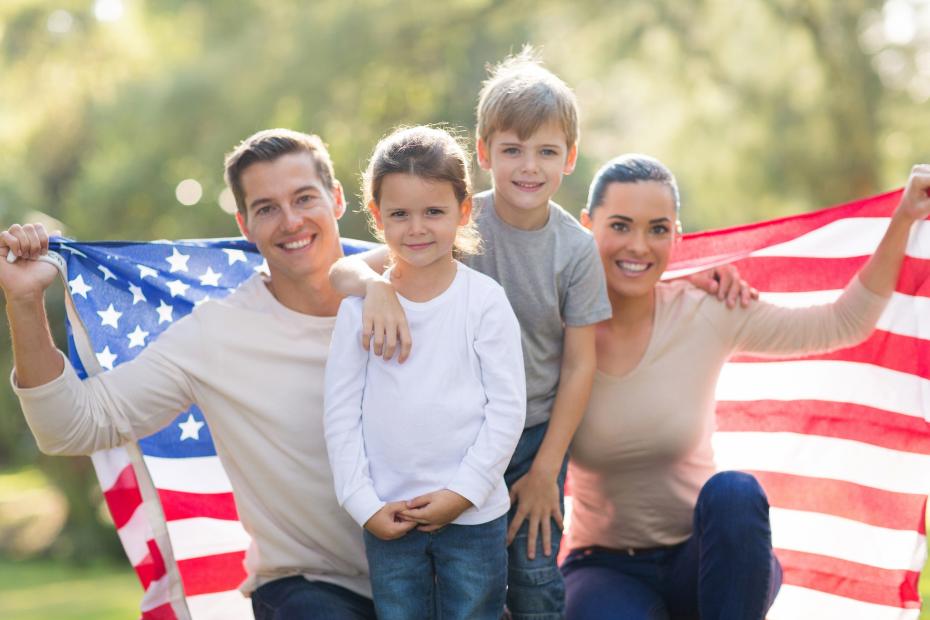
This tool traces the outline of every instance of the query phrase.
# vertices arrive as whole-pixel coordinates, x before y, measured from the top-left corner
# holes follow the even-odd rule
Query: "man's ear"
[[[237,210],[235,217],[238,226],[241,233],[247,240],[251,241],[246,220],[246,218],[241,211]]]
[[[374,200],[368,201],[367,207],[372,214],[375,220],[378,229],[383,229],[382,219],[380,210]]]
[[[567,175],[571,174],[574,170],[577,162],[578,151],[578,147],[577,142],[569,149],[564,167],[563,168],[563,174]]]
[[[480,168],[487,171],[491,169],[490,149],[488,144],[482,138],[477,138],[476,143],[476,149],[478,162]]]
[[[340,219],[344,214],[346,210],[346,206],[343,187],[339,181],[334,179],[333,183],[332,192],[335,206],[334,213],[336,220]]]
[[[583,209],[580,213],[580,222],[583,227],[589,230],[593,229],[592,228],[592,222],[591,218],[590,213],[587,209]]]

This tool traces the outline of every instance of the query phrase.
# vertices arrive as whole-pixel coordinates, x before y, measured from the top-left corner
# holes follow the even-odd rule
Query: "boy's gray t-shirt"
[[[611,318],[612,311],[607,296],[605,278],[597,249],[592,237],[571,215],[554,202],[550,202],[548,221],[541,229],[528,231],[515,228],[502,221],[495,212],[492,191],[477,194],[474,199],[475,219],[483,241],[483,253],[462,260],[469,266],[493,278],[502,285],[520,323],[527,384],[527,428],[546,422],[549,418],[559,381],[563,347],[564,326],[586,326]]]

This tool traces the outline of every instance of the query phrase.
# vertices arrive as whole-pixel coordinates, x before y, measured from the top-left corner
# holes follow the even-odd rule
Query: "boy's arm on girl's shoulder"
[[[398,361],[402,363],[408,358],[412,347],[412,340],[404,311],[390,282],[383,275],[389,260],[388,247],[381,246],[365,252],[340,259],[331,267],[329,274],[330,284],[342,295],[364,297],[362,317],[361,346],[388,360],[398,353]]]
[[[570,443],[586,409],[596,367],[595,340],[595,324],[575,327],[566,325],[560,379],[547,430],[529,472],[511,487],[511,500],[517,504],[517,512],[508,532],[508,544],[513,540],[524,520],[529,520],[527,554],[530,559],[535,558],[536,538],[541,534],[544,555],[551,556],[551,519],[555,520],[559,528],[563,526],[559,500],[558,476]]]

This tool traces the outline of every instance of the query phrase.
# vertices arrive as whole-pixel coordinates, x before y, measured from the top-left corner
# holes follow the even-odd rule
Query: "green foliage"
[[[358,175],[377,139],[398,124],[443,122],[472,134],[475,99],[486,67],[527,42],[541,46],[547,63],[576,89],[582,108],[581,158],[576,173],[566,179],[558,200],[577,214],[592,173],[603,160],[626,151],[648,152],[663,159],[677,173],[683,191],[685,228],[717,227],[820,207],[901,185],[911,162],[930,159],[923,137],[930,135],[930,117],[925,110],[930,91],[930,32],[920,31],[908,42],[883,34],[883,2],[860,0],[643,1],[451,0],[441,3],[377,0],[342,2],[172,0],[124,2],[125,14],[116,22],[97,21],[88,0],[17,0],[0,4],[0,211],[6,225],[38,210],[64,222],[67,234],[83,239],[208,237],[238,234],[232,218],[218,208],[223,156],[237,141],[263,127],[282,126],[319,133],[330,145],[338,174],[351,198],[359,195]],[[73,508],[62,550],[84,558],[111,545],[94,543],[102,529],[93,506],[93,476],[83,460],[41,459],[42,465],[63,489]],[[36,449],[9,390],[0,391],[0,465],[37,461]],[[194,206],[180,206],[173,192],[185,177],[199,181],[204,197]],[[345,236],[368,237],[364,217],[350,212],[341,225]],[[69,12],[70,27],[52,33],[49,20],[58,9]],[[9,347],[0,342],[0,375],[10,371]],[[51,305],[60,308],[58,291]]]

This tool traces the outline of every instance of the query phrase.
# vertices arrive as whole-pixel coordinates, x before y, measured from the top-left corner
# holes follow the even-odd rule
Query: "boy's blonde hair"
[[[460,206],[465,201],[471,198],[472,192],[468,154],[457,138],[442,128],[426,126],[400,127],[378,142],[362,178],[365,205],[380,205],[382,183],[385,177],[391,174],[410,174],[429,181],[449,183]],[[480,238],[473,217],[467,223],[458,227],[453,248],[455,256],[478,254],[481,248]],[[370,209],[366,209],[372,233],[380,240],[384,240]]]
[[[526,140],[541,127],[551,122],[557,122],[563,131],[568,149],[576,145],[579,137],[578,104],[574,93],[563,81],[543,66],[539,53],[531,45],[525,45],[518,54],[510,56],[495,66],[489,68],[489,78],[483,83],[477,108],[477,137],[487,145],[494,132],[513,130],[521,140]]]

